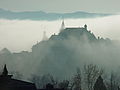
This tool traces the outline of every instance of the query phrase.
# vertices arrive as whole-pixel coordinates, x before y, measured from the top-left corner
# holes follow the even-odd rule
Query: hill
[[[108,14],[96,13],[92,13],[84,12],[80,11],[71,13],[48,13],[41,11],[32,11],[18,12],[9,11],[9,10],[0,9],[0,18],[3,19],[7,19],[14,20],[12,19],[25,20],[55,20],[63,18],[67,19],[68,18],[75,18],[73,19],[80,18],[89,18],[100,17],[112,15],[113,14]]]

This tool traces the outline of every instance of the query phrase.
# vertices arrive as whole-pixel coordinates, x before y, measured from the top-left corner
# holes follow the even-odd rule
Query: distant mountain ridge
[[[74,19],[81,18],[87,18],[102,17],[111,15],[113,14],[109,14],[95,13],[90,13],[81,11],[70,13],[48,13],[41,11],[31,11],[17,12],[10,11],[8,10],[0,9],[0,18],[3,19],[8,19],[13,20],[14,19],[25,20],[23,19],[27,20],[25,19],[32,20],[55,20],[65,18],[65,19],[70,18],[76,18]]]

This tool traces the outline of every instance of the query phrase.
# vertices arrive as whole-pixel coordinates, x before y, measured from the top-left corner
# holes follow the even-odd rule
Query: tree
[[[40,76],[36,75],[32,75],[31,79],[30,77],[30,81],[31,81],[36,84],[37,88],[46,88],[46,85],[49,83],[53,85],[55,87],[57,84],[57,80],[55,80],[51,74],[47,74]]]
[[[99,76],[103,73],[103,69],[99,69],[96,65],[90,64],[88,65],[84,65],[85,78],[85,82],[87,86],[88,90],[93,90],[93,86],[98,76]]]
[[[76,72],[77,70],[77,73],[74,78],[73,80],[75,81],[73,81],[74,85],[74,90],[81,90],[81,73],[80,68],[77,68]]]
[[[35,75],[34,74],[30,77],[32,78],[29,78],[30,81],[34,83],[35,83],[35,84],[38,89],[43,87],[41,84],[41,76]]]
[[[69,84],[69,89],[72,90],[81,90],[81,83],[82,85],[81,76],[81,72],[80,68],[77,68],[76,71],[76,73],[72,79]]]
[[[117,90],[117,89],[119,85],[119,77],[116,75],[118,74],[112,71],[110,77],[110,90]]]
[[[94,85],[94,90],[107,90],[105,85],[101,76],[99,76]]]
[[[69,85],[69,81],[68,80],[64,80],[58,84],[58,87],[62,89],[67,90]]]
[[[114,76],[113,72],[111,72],[110,81],[110,87],[111,89],[109,90],[114,90],[114,85],[113,87],[114,79],[115,79]]]

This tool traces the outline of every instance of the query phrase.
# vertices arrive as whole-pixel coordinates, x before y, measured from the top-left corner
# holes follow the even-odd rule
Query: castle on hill
[[[83,40],[84,38],[83,39],[84,35],[89,41],[96,41],[97,39],[93,33],[90,32],[92,31],[89,31],[86,24],[82,27],[65,27],[65,24],[63,19],[60,30],[58,35],[55,34],[50,37],[49,39],[52,40],[61,40],[68,39],[70,37],[74,37],[78,39],[79,40],[85,41]]]
[[[87,32],[87,25],[85,23],[84,27],[65,27],[64,19],[61,24],[60,30],[59,33],[60,33],[66,30],[75,30],[73,31],[78,30],[86,30]],[[47,41],[48,39],[45,31],[44,30],[43,35],[42,41]],[[52,39],[54,36],[54,40],[56,38],[57,40],[58,37],[59,36],[54,33],[51,37]],[[89,30],[89,32],[90,32],[90,31]]]
[[[52,41],[53,42],[57,44],[58,42],[60,43],[64,43],[64,40],[70,40],[71,38],[75,38],[73,39],[80,41],[78,42],[87,43],[85,42],[89,43],[88,42],[90,43],[95,42],[107,44],[111,43],[110,39],[106,38],[107,39],[100,38],[102,37],[97,37],[96,39],[96,37],[89,29],[88,31],[88,26],[86,24],[82,27],[66,27],[65,24],[64,19],[61,24],[61,26],[59,30],[59,33],[58,34],[54,34],[49,37],[51,38],[45,38],[47,37],[45,32],[43,33],[43,37],[42,41],[38,43],[35,45],[33,45],[32,49],[33,53],[34,51],[38,51],[38,48],[42,46],[44,46],[44,47],[49,45],[49,43],[50,45]]]

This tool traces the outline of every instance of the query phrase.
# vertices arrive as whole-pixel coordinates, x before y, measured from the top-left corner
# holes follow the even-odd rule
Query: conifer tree
[[[94,85],[94,90],[107,90],[105,85],[101,76],[99,76]]]

